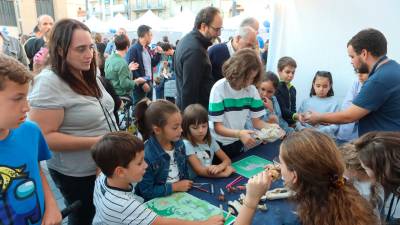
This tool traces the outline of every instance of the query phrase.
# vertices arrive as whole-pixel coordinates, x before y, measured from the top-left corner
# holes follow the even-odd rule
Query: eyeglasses
[[[210,27],[217,32],[219,32],[224,28],[222,27],[217,28],[211,25],[208,26]]]

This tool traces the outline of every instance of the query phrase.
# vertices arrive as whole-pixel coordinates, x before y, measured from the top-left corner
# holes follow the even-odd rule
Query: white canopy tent
[[[86,27],[87,25],[92,32],[104,33],[108,32],[107,26],[101,21],[94,16],[93,16],[90,18],[85,22]]]
[[[178,32],[187,33],[193,29],[195,18],[195,16],[192,12],[188,11],[182,11],[184,12],[180,12],[173,17],[168,19],[164,22],[164,25],[163,30],[167,31]]]
[[[120,28],[123,28],[127,30],[128,31],[134,31],[136,30],[132,21],[129,20],[121,14],[119,12],[118,14],[114,16],[111,20],[108,21],[106,27],[107,25],[108,30],[112,29],[117,30]]]
[[[140,17],[132,22],[131,27],[136,31],[139,26],[142,25],[146,25],[150,26],[153,30],[161,30],[165,27],[164,22],[165,21],[156,15],[150,10],[148,10],[145,14]]]

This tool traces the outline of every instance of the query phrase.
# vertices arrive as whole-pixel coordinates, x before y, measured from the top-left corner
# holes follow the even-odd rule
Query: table
[[[295,208],[294,204],[285,199],[286,200],[280,200],[266,201],[268,210],[264,212],[257,210],[257,211],[253,219],[253,224],[258,225],[284,225],[297,224],[296,215],[294,214]],[[189,193],[218,207],[221,203],[226,211],[228,201],[238,200],[240,194],[245,192],[228,193],[225,186],[239,176],[236,172],[227,178],[205,178],[199,177],[194,180],[194,182],[199,183],[205,182],[206,183],[212,183],[214,186],[214,195],[197,190],[192,188]],[[273,158],[279,155],[279,149],[280,141],[276,141],[276,142],[258,146],[244,153],[236,158],[231,160],[235,162],[251,155],[255,155],[272,161]],[[222,202],[217,199],[219,192],[221,187],[225,193],[226,202]],[[283,187],[283,180],[278,181],[273,183],[271,188]],[[248,182],[246,178],[239,183],[244,185]]]

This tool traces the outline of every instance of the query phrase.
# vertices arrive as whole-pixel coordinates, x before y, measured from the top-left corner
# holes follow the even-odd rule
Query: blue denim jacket
[[[144,158],[148,166],[142,180],[136,187],[136,194],[144,198],[146,201],[154,198],[159,197],[167,196],[172,194],[172,183],[167,183],[168,173],[169,173],[170,157],[161,146],[155,137],[151,136],[146,142],[144,148],[145,154]],[[183,141],[181,140],[174,143],[174,156],[177,162],[179,172],[179,176],[180,180],[189,178],[188,169],[187,158]]]

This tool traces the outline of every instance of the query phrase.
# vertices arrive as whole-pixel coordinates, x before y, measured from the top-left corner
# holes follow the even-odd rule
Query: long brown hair
[[[289,187],[296,192],[294,200],[298,203],[297,212],[300,220],[303,225],[326,225],[330,224],[341,225],[376,225],[378,221],[374,213],[371,205],[359,193],[351,184],[343,181],[344,164],[340,153],[332,139],[326,135],[317,131],[306,129],[300,132],[297,132],[289,136],[282,142],[280,153],[281,158],[287,166],[288,170],[293,171],[297,174],[297,181]]]
[[[364,165],[372,170],[374,173],[376,181],[382,185],[386,192],[394,193],[395,195],[400,196],[400,132],[370,132],[365,134],[355,141],[355,146],[359,153],[359,158]]]
[[[193,146],[197,146],[198,145],[195,141],[190,131],[190,126],[193,125],[197,125],[205,123],[208,123],[209,119],[208,118],[208,113],[207,111],[202,105],[198,104],[191,104],[185,108],[183,115],[182,126],[183,133],[183,137],[190,141],[190,142]],[[207,133],[204,139],[208,145],[211,145],[211,137],[210,130],[208,127]]]
[[[90,65],[90,69],[87,71],[82,71],[82,80],[79,79],[71,73],[69,66],[66,60],[68,52],[72,39],[73,34],[75,30],[80,29],[90,32],[89,28],[81,22],[73,19],[62,19],[56,23],[52,29],[48,46],[49,46],[49,50],[51,69],[63,80],[69,85],[72,90],[79,94],[84,95],[96,97],[101,97],[101,92],[100,88],[97,83],[96,78],[96,73],[97,69],[96,62],[96,51],[93,51],[93,58]]]

